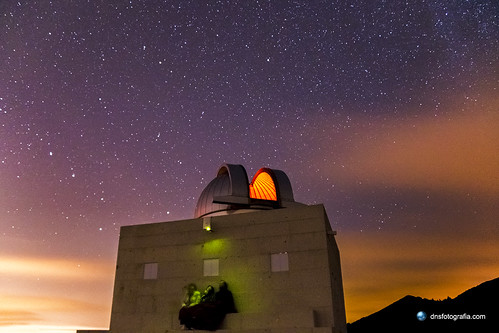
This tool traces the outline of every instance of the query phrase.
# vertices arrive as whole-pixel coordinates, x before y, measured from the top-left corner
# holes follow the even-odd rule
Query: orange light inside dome
[[[272,178],[269,174],[265,172],[258,173],[258,175],[249,186],[250,194],[250,198],[277,201],[276,189],[274,182]]]

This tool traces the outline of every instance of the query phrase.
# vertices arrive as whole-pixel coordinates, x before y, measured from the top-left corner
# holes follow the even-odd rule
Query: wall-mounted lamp
[[[211,217],[206,217],[204,218],[203,219],[203,230],[205,230],[209,232],[213,231],[212,230],[211,223]]]

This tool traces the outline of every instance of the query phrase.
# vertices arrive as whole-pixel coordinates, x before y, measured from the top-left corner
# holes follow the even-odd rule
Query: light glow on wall
[[[272,178],[269,174],[265,172],[260,172],[249,186],[250,194],[250,198],[277,201],[276,189],[274,182]]]
[[[223,250],[227,251],[228,244],[227,240],[223,239],[215,239],[208,241],[203,244],[203,253],[209,255],[220,255],[221,251]]]

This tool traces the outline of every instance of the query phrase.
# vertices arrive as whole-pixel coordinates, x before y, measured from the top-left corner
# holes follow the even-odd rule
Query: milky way
[[[499,35],[497,1],[53,1],[2,1],[0,12],[0,251],[10,256],[37,255],[64,258],[105,258],[114,261],[120,225],[191,218],[200,193],[223,162],[243,164],[251,177],[262,166],[284,170],[291,179],[297,201],[325,204],[334,229],[347,232],[409,232],[432,225],[438,231],[449,227],[438,216],[470,217],[482,232],[491,231],[497,191],[497,166],[497,115]],[[468,231],[467,227],[457,222],[456,230]],[[478,177],[476,182],[466,182],[470,175]],[[472,160],[459,158],[464,154],[472,154]]]

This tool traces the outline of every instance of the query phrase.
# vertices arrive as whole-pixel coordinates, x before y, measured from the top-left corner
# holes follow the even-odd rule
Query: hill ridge
[[[376,331],[389,332],[442,332],[442,330],[452,330],[452,332],[467,332],[471,331],[490,332],[499,332],[499,277],[480,284],[465,291],[454,298],[448,298],[444,300],[431,300],[417,296],[407,295],[384,308],[372,314],[347,325],[347,333],[364,333]],[[424,316],[418,317],[418,312],[424,312],[426,319],[422,320]],[[476,318],[472,316],[485,316],[485,320],[483,317]]]

